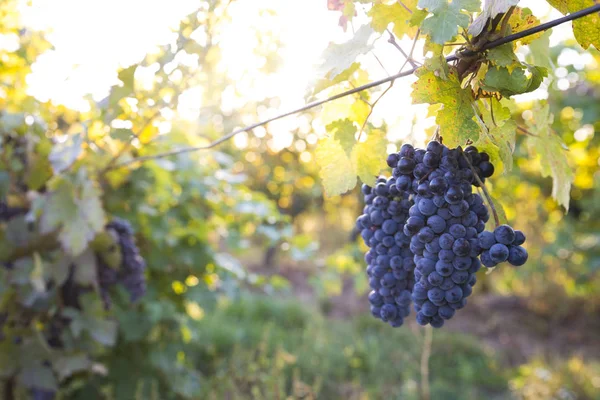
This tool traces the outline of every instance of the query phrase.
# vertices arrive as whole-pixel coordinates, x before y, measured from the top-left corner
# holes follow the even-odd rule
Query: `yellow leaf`
[[[533,15],[530,9],[524,8],[516,7],[509,19],[509,24],[511,28],[513,34],[532,28],[540,24],[539,19]],[[542,32],[536,34],[528,36],[519,40],[523,45],[528,45],[534,40],[540,37],[544,33]]]
[[[385,159],[387,142],[384,133],[380,130],[372,130],[364,142],[357,143],[354,147],[352,153],[352,162],[356,169],[357,174],[363,182],[370,186],[375,186],[377,176],[385,166]]]
[[[355,169],[350,159],[339,142],[331,137],[325,137],[319,141],[315,153],[316,161],[320,168],[319,174],[322,180],[326,196],[333,196],[341,194],[355,187],[357,182]]]

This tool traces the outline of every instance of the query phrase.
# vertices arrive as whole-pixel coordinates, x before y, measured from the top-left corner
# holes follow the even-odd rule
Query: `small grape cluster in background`
[[[485,231],[485,224],[490,218],[489,211],[479,193],[473,191],[473,187],[480,187],[495,172],[487,154],[479,151],[473,146],[451,149],[436,141],[432,141],[423,149],[416,149],[408,144],[403,145],[400,152],[388,155],[387,163],[393,172],[391,177],[380,177],[374,187],[363,185],[362,190],[366,204],[362,214],[357,220],[357,226],[366,245],[370,248],[365,255],[370,288],[369,300],[373,315],[395,327],[401,326],[408,315],[412,303],[417,314],[416,319],[419,324],[439,328],[459,310],[465,306],[476,282],[476,272],[483,266],[490,268],[506,261],[515,266],[523,265],[527,259],[527,252],[522,246],[526,236],[507,225],[499,225],[493,232]]]

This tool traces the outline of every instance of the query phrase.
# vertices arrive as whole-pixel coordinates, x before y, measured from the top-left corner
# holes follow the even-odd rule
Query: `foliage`
[[[237,257],[245,249],[286,244],[292,258],[315,260],[317,234],[292,237],[302,218],[330,221],[320,238],[325,244],[346,235],[347,219],[361,208],[356,195],[323,200],[318,175],[328,196],[350,192],[359,180],[371,184],[381,169],[388,145],[388,125],[368,121],[376,102],[372,92],[364,91],[323,107],[318,116],[327,128],[313,150],[313,113],[302,114],[308,127],[291,131],[294,143],[281,152],[268,147],[274,132],[265,128],[265,140],[250,135],[244,154],[226,143],[219,149],[167,158],[156,156],[168,150],[204,145],[253,118],[273,99],[252,100],[231,110],[205,106],[194,126],[171,117],[183,92],[192,87],[203,87],[202,104],[224,104],[225,92],[236,84],[222,70],[219,40],[228,18],[228,1],[211,0],[182,21],[171,42],[115,73],[116,83],[103,101],[88,100],[89,110],[79,112],[53,103],[41,103],[27,94],[27,77],[36,58],[51,47],[42,34],[24,27],[15,0],[0,4],[2,38],[17,38],[17,51],[0,50],[0,210],[11,209],[16,215],[0,222],[0,376],[5,388],[26,399],[32,388],[57,392],[60,398],[195,398],[245,392],[328,398],[347,397],[347,392],[388,398],[401,392],[404,398],[415,398],[421,340],[407,331],[393,332],[364,318],[344,322],[323,320],[296,304],[244,298],[236,302],[239,285],[271,293],[287,283],[281,276],[256,276]],[[480,1],[339,1],[328,1],[329,8],[340,12],[342,26],[361,13],[369,23],[359,28],[348,42],[333,44],[323,55],[324,62],[311,94],[335,94],[371,81],[362,61],[382,34],[423,40],[427,54],[414,85],[413,102],[429,104],[445,143],[460,145],[473,142],[508,173],[493,180],[492,193],[505,206],[507,219],[518,218],[534,234],[530,248],[534,261],[521,271],[505,270],[493,278],[484,277],[498,292],[530,295],[558,314],[564,295],[586,300],[592,309],[599,303],[598,134],[600,114],[598,69],[581,70],[567,64],[566,74],[578,76],[567,92],[556,89],[558,57],[562,51],[581,52],[581,48],[550,47],[547,34],[537,34],[474,56],[462,55],[500,37],[540,24],[538,18],[512,1],[489,1],[469,27]],[[472,338],[440,333],[431,362],[433,398],[487,397],[489,393],[505,393],[504,374]],[[110,289],[110,308],[103,302],[98,269],[101,261],[118,266],[107,223],[117,216],[130,221],[146,264],[147,295],[133,305],[121,286]],[[334,252],[325,246],[324,273],[310,279],[323,298],[342,289],[342,280],[353,274],[357,292],[366,288],[355,243]],[[575,37],[582,47],[598,46],[597,13],[573,23]],[[276,69],[278,40],[262,38],[254,51],[266,60],[265,71]],[[511,384],[517,394],[541,385],[533,369],[525,366]],[[580,368],[569,368],[559,385],[587,397],[593,388],[577,382]],[[549,86],[548,103],[515,102],[515,96]],[[549,2],[564,14],[591,5],[592,1]],[[460,60],[450,66],[442,59],[453,50]],[[551,196],[571,212],[564,218]]]
[[[516,126],[509,113],[503,112],[498,123],[494,114],[494,105],[488,106],[487,101],[503,99],[504,107],[514,108],[513,96],[532,92],[539,88],[548,73],[548,63],[539,55],[548,53],[549,45],[546,37],[539,33],[485,52],[480,49],[493,40],[537,26],[540,22],[529,9],[517,7],[514,1],[488,1],[469,28],[470,17],[480,10],[480,1],[442,1],[421,0],[416,4],[412,2],[377,2],[365,13],[372,18],[370,24],[377,33],[382,34],[389,25],[411,27],[409,31],[394,32],[400,36],[406,33],[414,37],[413,26],[418,27],[426,42],[425,49],[431,53],[417,73],[418,79],[413,85],[413,104],[427,103],[431,105],[444,142],[452,146],[463,145],[475,142],[482,145],[491,156],[494,164],[501,163],[510,172]],[[552,141],[531,139],[542,147],[536,150],[542,163],[549,166],[543,170],[544,176],[552,176],[554,182],[553,197],[567,209],[572,178],[568,170],[566,155]],[[337,79],[329,81],[331,85],[341,85],[361,69],[360,63],[353,58],[349,61],[335,54],[342,45],[334,44],[324,54],[325,66],[337,64],[341,67],[335,70]],[[348,172],[344,178],[325,171],[331,168],[329,163],[321,162],[323,183],[329,195],[342,193],[356,185],[354,177]],[[583,47],[588,47],[595,36],[597,16],[593,14],[574,23],[575,35]],[[537,55],[536,60],[541,65],[534,65],[520,61],[514,51],[527,46]],[[592,2],[572,2],[568,3],[550,2],[562,12],[572,12],[590,6]],[[459,60],[449,66],[441,59],[445,46],[461,46],[453,53]],[[322,140],[322,147],[327,146],[330,161],[343,162],[332,154],[342,155],[340,148],[332,152],[331,140]],[[348,119],[369,131],[383,129],[365,123],[368,115],[362,123],[360,118]],[[546,121],[536,121],[536,128],[544,130],[551,125]],[[365,178],[359,174],[362,182],[373,184],[371,175]],[[346,136],[344,147],[352,147],[351,136]],[[364,26],[359,32],[361,42],[366,42]],[[369,50],[361,45],[361,53]],[[360,134],[353,136],[355,140],[362,135],[362,128]],[[491,113],[484,117],[486,108]],[[405,22],[410,14],[410,23]],[[327,87],[322,82],[320,88]],[[587,37],[582,39],[583,31]]]

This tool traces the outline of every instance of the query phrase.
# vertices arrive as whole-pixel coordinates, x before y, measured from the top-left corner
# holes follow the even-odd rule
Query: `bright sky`
[[[50,100],[78,109],[85,109],[84,95],[90,93],[97,99],[103,98],[116,79],[116,69],[138,61],[157,44],[169,43],[173,37],[172,28],[177,26],[179,19],[194,10],[203,1],[193,0],[32,0],[32,7],[24,7],[25,20],[33,27],[46,29],[55,49],[41,56],[35,65],[29,80],[30,93],[42,100]],[[261,119],[303,105],[306,87],[314,77],[314,66],[318,61],[322,52],[330,41],[342,41],[348,37],[337,25],[338,14],[327,10],[325,0],[254,0],[248,1],[238,0],[229,7],[234,22],[224,32],[219,44],[223,54],[223,67],[237,84],[238,96],[225,94],[224,108],[234,109],[248,100],[276,96],[282,99],[278,107],[270,109],[259,115]],[[418,121],[415,130],[418,140],[424,140],[424,129],[433,124],[432,119],[426,119],[426,106],[410,106],[409,86],[412,82],[411,78],[399,80],[378,105],[372,117],[373,123],[385,117],[390,129],[390,140],[398,139],[408,135],[414,118]],[[257,38],[244,32],[258,28],[275,33],[286,47],[279,53],[284,62],[280,71],[271,75],[260,73],[261,60],[251,54]],[[394,73],[403,61],[396,50],[384,40],[378,40],[374,51],[389,73]],[[289,132],[303,123],[301,119],[292,117],[271,125],[269,129],[281,132],[276,148],[288,146],[293,139]],[[196,110],[203,105],[198,100],[199,88],[188,92],[182,100],[181,109],[187,111],[184,115],[192,120]],[[535,14],[555,18],[560,15],[544,2],[537,0],[523,0],[520,5],[531,7]],[[362,58],[373,80],[387,75],[373,55],[366,55]],[[555,43],[571,35],[569,24],[556,28],[551,39]],[[270,18],[260,17],[260,10],[273,9],[278,16]],[[406,49],[410,48],[410,41],[400,41],[401,46]],[[243,121],[249,125],[257,121]]]

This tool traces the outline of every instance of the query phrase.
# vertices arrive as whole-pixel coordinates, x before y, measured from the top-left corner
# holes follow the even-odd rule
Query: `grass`
[[[358,399],[419,399],[422,329],[414,333],[407,327],[394,329],[369,316],[358,317],[350,321],[327,320],[317,312],[293,301],[254,296],[247,296],[233,303],[222,304],[212,313],[199,322],[195,332],[198,338],[194,361],[206,378],[204,389],[206,398],[223,399],[285,399],[289,398]],[[499,367],[494,354],[483,348],[476,338],[438,330],[434,333],[430,366],[431,399],[508,399],[508,377]]]

